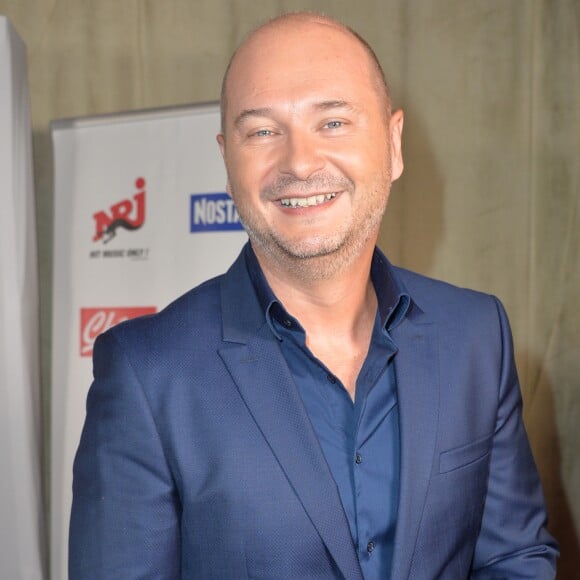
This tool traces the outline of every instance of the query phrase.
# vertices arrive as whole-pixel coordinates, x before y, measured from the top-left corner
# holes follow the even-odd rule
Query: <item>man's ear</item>
[[[225,138],[223,133],[218,133],[216,139],[225,165]],[[230,186],[229,175],[226,182],[226,191],[231,198],[231,188]],[[226,166],[226,173],[227,171],[227,164]]]
[[[217,142],[219,146],[222,157],[225,161],[225,138],[223,133],[219,133],[216,137]]]
[[[402,109],[398,109],[391,114],[389,125],[389,130],[391,153],[391,180],[394,181],[400,177],[404,167],[401,144],[402,146],[402,135],[404,120],[404,113]]]

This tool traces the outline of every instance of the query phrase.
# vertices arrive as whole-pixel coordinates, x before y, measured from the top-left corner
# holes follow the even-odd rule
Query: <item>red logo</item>
[[[118,228],[122,228],[131,231],[139,229],[144,223],[146,206],[145,197],[145,179],[140,177],[135,180],[135,186],[139,191],[133,195],[133,199],[125,199],[111,206],[108,211],[100,211],[92,215],[95,222],[95,233],[93,237],[94,242],[101,240],[106,243],[116,236]]]
[[[80,315],[81,324],[80,345],[80,356],[85,357],[92,356],[94,342],[98,336],[110,328],[119,323],[142,315],[156,313],[156,307],[125,307],[105,308],[82,308]]]

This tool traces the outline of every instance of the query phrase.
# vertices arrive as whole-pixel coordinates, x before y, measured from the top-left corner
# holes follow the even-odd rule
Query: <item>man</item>
[[[543,497],[521,419],[521,403],[507,320],[498,300],[393,268],[375,246],[391,183],[402,174],[402,111],[391,112],[390,99],[379,64],[367,44],[339,23],[317,15],[297,14],[277,18],[251,34],[234,55],[224,79],[222,97],[223,128],[218,140],[228,172],[228,187],[251,240],[228,273],[189,292],[158,315],[119,325],[97,340],[94,358],[95,380],[89,395],[86,423],[76,461],[70,544],[70,577],[85,579],[179,578],[252,579],[325,578],[368,579],[553,578],[557,548],[545,529]]]

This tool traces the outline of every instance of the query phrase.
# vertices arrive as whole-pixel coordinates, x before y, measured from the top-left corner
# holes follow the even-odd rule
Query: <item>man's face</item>
[[[354,38],[332,25],[309,22],[291,22],[264,29],[255,34],[238,52],[228,76],[224,134],[218,137],[228,174],[228,188],[258,254],[286,260],[301,260],[330,255],[348,260],[375,244],[382,215],[387,203],[391,182],[403,172],[400,151],[401,112],[387,118],[387,105],[366,52]]]

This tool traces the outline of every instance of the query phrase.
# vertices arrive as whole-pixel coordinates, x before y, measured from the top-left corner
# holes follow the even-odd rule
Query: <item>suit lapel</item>
[[[439,401],[439,366],[437,350],[437,339],[435,325],[428,322],[420,310],[414,307],[407,318],[392,332],[392,336],[399,349],[395,359],[400,419],[401,453],[400,494],[391,579],[397,580],[409,577],[411,565],[431,475],[438,423]]]
[[[291,376],[277,341],[266,324],[244,266],[238,260],[224,279],[222,286],[222,307],[225,345],[219,352],[246,405],[317,531],[345,578],[363,580],[346,516],[343,509],[338,490],[311,424],[297,388]]]
[[[284,360],[268,326],[264,325],[259,333],[246,345],[232,345],[221,350],[220,354],[233,378],[244,401],[299,499],[330,553],[346,578],[362,578],[348,524],[337,489],[305,410],[302,401]]]

